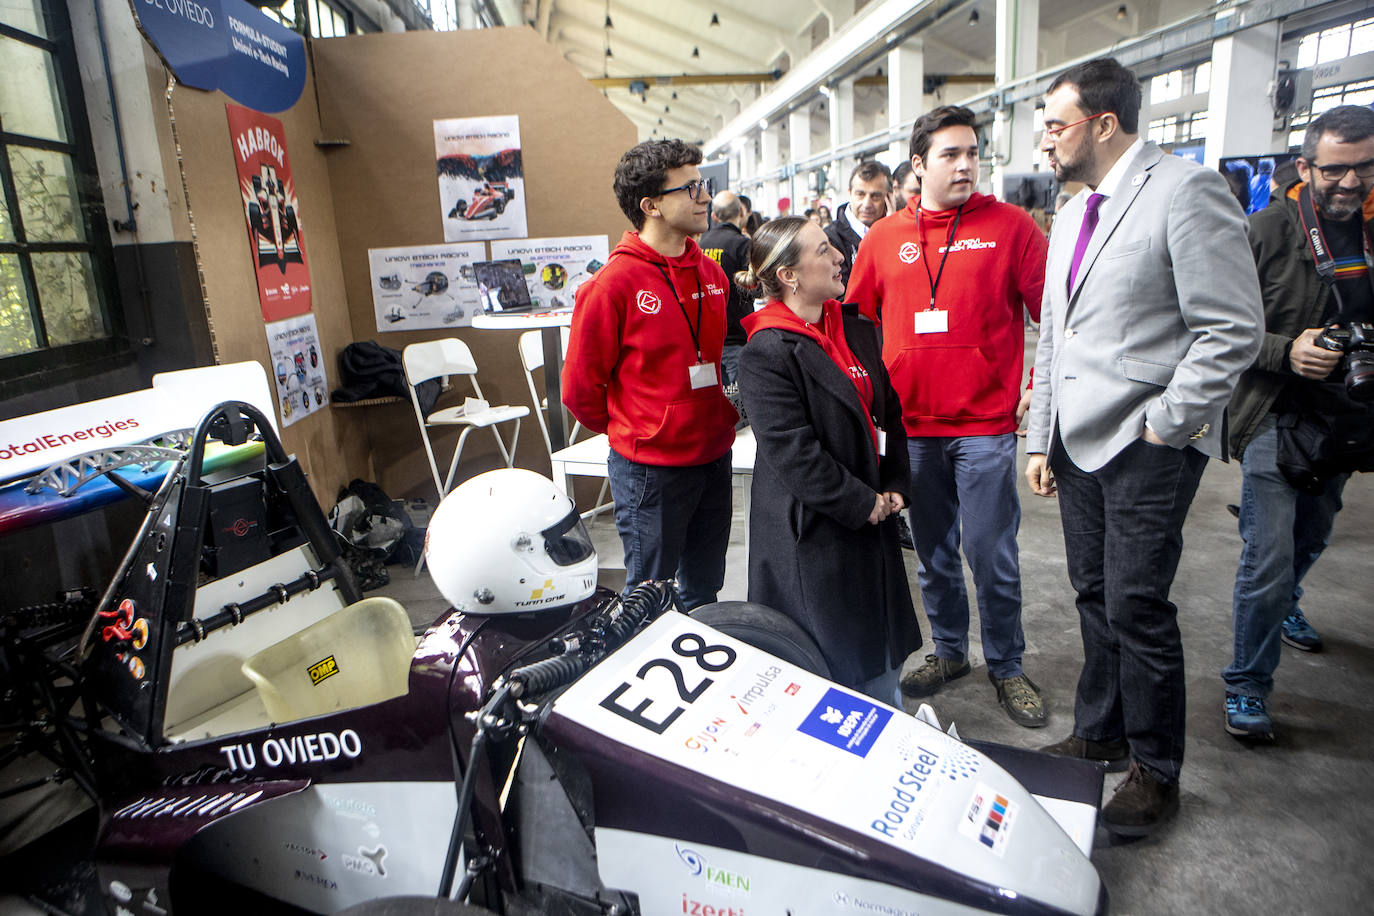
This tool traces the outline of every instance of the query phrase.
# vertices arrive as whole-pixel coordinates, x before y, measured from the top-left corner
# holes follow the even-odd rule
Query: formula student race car
[[[474,189],[470,202],[459,198],[449,213],[449,218],[457,218],[470,221],[481,218],[488,218],[494,220],[504,213],[507,203],[514,199],[515,193],[506,182],[485,182]]]
[[[1102,773],[1090,764],[989,745],[967,745],[933,725],[826,680],[823,657],[805,633],[776,611],[734,601],[681,613],[670,583],[645,583],[623,597],[596,585],[597,557],[573,502],[544,477],[512,468],[479,475],[453,491],[436,510],[426,534],[429,570],[451,608],[417,635],[402,607],[388,598],[362,597],[295,459],[284,451],[267,416],[247,402],[227,402],[205,415],[147,498],[147,515],[105,593],[42,609],[1,609],[10,670],[30,677],[12,687],[46,731],[27,735],[94,795],[101,811],[95,858],[100,891],[111,914],[240,912],[602,914],[780,914],[1105,913],[1107,893],[1088,857]],[[210,470],[214,454],[256,442],[264,457]]]

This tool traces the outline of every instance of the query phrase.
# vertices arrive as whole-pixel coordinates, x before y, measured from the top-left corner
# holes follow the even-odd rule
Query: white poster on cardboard
[[[504,239],[491,242],[491,260],[514,258],[521,260],[526,282],[536,311],[547,311],[572,308],[577,288],[606,263],[609,251],[608,236],[594,236],[529,239]]]
[[[329,401],[329,387],[326,377],[323,357],[313,312],[270,323],[265,326],[283,427],[289,426],[326,405]]]
[[[471,265],[484,259],[483,243],[472,243],[369,249],[368,255],[377,331],[381,332],[460,327],[470,326],[473,314],[480,308],[477,286]]]
[[[518,116],[503,116],[434,120],[437,172],[445,240],[451,242],[527,236],[525,193]]]

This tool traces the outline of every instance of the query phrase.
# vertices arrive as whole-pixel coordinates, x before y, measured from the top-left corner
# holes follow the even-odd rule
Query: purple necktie
[[[1072,293],[1077,273],[1093,233],[1098,223],[1100,206],[1106,195],[1093,193],[1087,198],[1085,213],[1075,247],[1070,269],[1068,291]]]

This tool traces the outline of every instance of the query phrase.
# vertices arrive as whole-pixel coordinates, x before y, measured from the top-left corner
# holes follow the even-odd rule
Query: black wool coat
[[[878,459],[854,384],[812,338],[772,327],[757,331],[739,354],[739,389],[757,444],[750,517],[749,600],[775,608],[793,618],[819,644],[835,680],[852,687],[902,663],[922,642],[893,518],[877,526],[867,523],[877,492],[895,491],[910,502],[910,473],[900,404],[881,359],[876,328],[852,306],[843,306],[846,343],[874,382],[874,413],[886,433],[886,457]]]

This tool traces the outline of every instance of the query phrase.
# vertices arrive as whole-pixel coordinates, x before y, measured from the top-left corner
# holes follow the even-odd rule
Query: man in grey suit
[[[1076,592],[1084,652],[1072,734],[1045,751],[1100,761],[1131,772],[1100,813],[1108,831],[1144,836],[1177,811],[1185,726],[1184,667],[1176,607],[1168,597],[1182,549],[1181,528],[1209,456],[1225,459],[1225,409],[1238,377],[1255,360],[1264,325],[1256,276],[1247,241],[1245,219],[1221,174],[1164,153],[1138,136],[1140,82],[1114,59],[1101,58],[1074,67],[1057,77],[1046,96],[1043,146],[1059,179],[1088,185],[1057,216],[1050,241],[1027,444],[1029,485],[1040,496],[1059,495],[1070,580]]]

